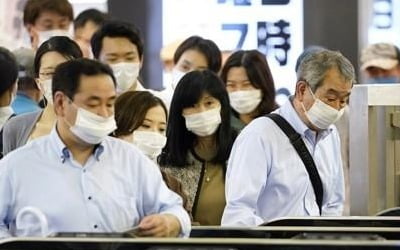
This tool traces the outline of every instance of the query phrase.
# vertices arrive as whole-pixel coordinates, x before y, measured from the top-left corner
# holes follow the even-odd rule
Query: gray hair
[[[339,72],[345,81],[350,81],[353,85],[355,82],[355,71],[353,66],[347,58],[343,56],[340,52],[325,49],[323,50],[317,51],[306,56],[301,62],[298,69],[297,74],[297,81],[306,81],[310,86],[313,93],[322,83],[328,70],[334,68],[338,69]]]

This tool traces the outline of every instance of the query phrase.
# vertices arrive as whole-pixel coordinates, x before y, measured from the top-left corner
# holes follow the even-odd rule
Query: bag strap
[[[286,135],[297,152],[303,162],[305,166],[312,184],[316,197],[316,201],[319,208],[320,216],[322,212],[323,189],[322,182],[320,178],[319,174],[314,161],[311,155],[303,141],[300,134],[296,132],[292,126],[281,116],[275,113],[272,113],[265,116],[274,121]]]

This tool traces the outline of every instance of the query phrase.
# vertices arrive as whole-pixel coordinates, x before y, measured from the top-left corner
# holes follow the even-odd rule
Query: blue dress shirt
[[[116,138],[108,137],[97,147],[83,167],[75,159],[59,137],[57,132],[54,128],[50,135],[42,137],[12,152],[0,161],[0,237],[19,236],[25,234],[16,227],[15,220],[18,212],[27,207],[33,207],[39,209],[46,217],[50,232],[118,232],[126,230],[138,224],[143,217],[152,214],[171,214],[176,216],[181,223],[181,236],[188,236],[190,232],[190,218],[182,206],[182,200],[178,195],[168,189],[163,181],[159,168],[133,145]]]
[[[288,216],[319,216],[319,210],[316,200],[314,191],[306,169],[301,159],[284,133],[270,118],[261,117],[256,119],[246,126],[235,142],[229,159],[226,177],[226,198],[227,202],[222,219],[222,225],[235,226],[254,226],[273,219]],[[335,125],[330,126],[327,130],[316,133],[310,129],[301,121],[290,100],[275,112],[284,117],[301,136],[313,158],[322,181],[324,193],[322,208],[322,215],[328,215],[337,216],[342,214],[344,198],[344,181],[340,149],[340,141]]]

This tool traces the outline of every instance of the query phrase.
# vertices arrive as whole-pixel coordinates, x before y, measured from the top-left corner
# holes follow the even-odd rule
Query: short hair
[[[105,37],[118,38],[126,38],[133,44],[137,47],[140,59],[142,58],[143,54],[144,47],[142,38],[139,29],[135,26],[125,22],[117,21],[107,21],[96,31],[91,39],[91,45],[93,54],[96,59],[100,58],[100,54],[102,49],[103,40]]]
[[[151,93],[147,91],[128,91],[119,96],[116,100],[115,105],[115,117],[117,128],[114,132],[113,135],[118,137],[130,134],[137,129],[142,125],[148,110],[154,107],[161,106],[165,113],[166,119],[168,116],[168,112],[166,107],[162,100]]]
[[[59,53],[67,59],[74,59],[82,57],[82,52],[79,46],[74,41],[67,37],[63,36],[55,36],[44,42],[38,49],[35,56],[34,63],[34,77],[38,78],[40,70],[41,64],[41,59],[46,52],[51,52],[53,51]]]
[[[0,47],[0,95],[1,95],[11,88],[16,82],[18,77],[18,65],[16,60],[13,54],[7,49],[3,47]]]
[[[256,117],[268,114],[272,111],[276,109],[278,106],[275,100],[276,93],[275,88],[273,77],[267,61],[265,55],[260,52],[256,50],[241,50],[233,53],[226,61],[221,71],[221,78],[226,86],[227,80],[227,76],[230,69],[234,67],[243,67],[245,70],[251,85],[257,89],[260,89],[262,93],[262,100],[256,109]],[[239,117],[239,114],[233,110],[232,110],[235,116]]]
[[[34,24],[41,13],[47,11],[51,11],[56,13],[62,16],[67,16],[72,22],[73,18],[73,9],[71,5],[68,0],[28,0],[24,8],[23,15],[23,19],[24,25],[30,24]]]
[[[112,70],[109,66],[98,61],[93,60],[84,58],[80,58],[65,62],[57,66],[53,78],[52,91],[54,99],[54,94],[58,91],[62,92],[73,101],[75,95],[79,89],[81,77],[84,76],[94,76],[103,74],[111,77],[115,86],[116,85],[114,76]]]
[[[311,45],[313,46],[309,46],[306,48],[304,50],[298,57],[296,61],[295,68],[295,72],[297,72],[301,63],[304,58],[313,53],[315,53],[327,49],[321,46],[315,45]]]
[[[345,81],[350,81],[353,85],[355,82],[355,71],[353,66],[350,61],[339,52],[325,49],[308,55],[304,57],[299,66],[297,73],[297,81],[305,81],[309,84],[312,91],[314,92],[322,84],[326,74],[330,69],[336,68],[339,72]]]
[[[232,129],[230,119],[230,107],[228,95],[225,87],[220,78],[213,72],[209,70],[203,71],[193,71],[185,74],[178,84],[174,92],[170,108],[170,113],[167,128],[167,142],[159,158],[160,165],[165,166],[172,166],[183,167],[188,164],[187,159],[187,155],[193,147],[197,136],[192,132],[188,130],[185,124],[185,119],[182,114],[184,108],[191,107],[199,101],[204,93],[208,93],[219,101],[221,105],[221,123],[215,134],[216,134],[217,153],[212,162],[219,163],[224,166],[229,156],[234,140],[236,136],[236,132]]]
[[[218,73],[221,67],[222,63],[222,57],[221,52],[217,45],[211,40],[205,39],[199,36],[191,36],[181,43],[175,52],[173,60],[176,65],[182,55],[182,54],[188,50],[195,50],[199,52],[204,55],[207,61],[207,68],[213,72]]]
[[[108,15],[96,9],[89,9],[82,11],[74,20],[74,28],[75,30],[79,28],[81,28],[85,26],[87,22],[91,21],[97,25],[101,26],[105,21],[109,19]]]

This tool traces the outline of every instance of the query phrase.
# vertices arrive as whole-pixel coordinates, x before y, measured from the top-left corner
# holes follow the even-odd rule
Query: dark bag
[[[296,132],[292,126],[281,116],[275,113],[267,114],[267,117],[273,120],[287,136],[303,162],[305,166],[312,184],[315,193],[317,205],[318,205],[320,214],[320,216],[322,212],[323,190],[322,182],[321,180],[313,159],[302,139],[300,134]]]

